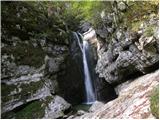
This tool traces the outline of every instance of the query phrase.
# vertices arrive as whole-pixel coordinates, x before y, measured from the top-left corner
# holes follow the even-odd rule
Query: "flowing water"
[[[78,34],[82,37],[81,38],[83,41],[83,46],[81,43],[79,37],[77,33],[75,33],[75,34],[77,38],[78,43],[83,55],[83,60],[84,74],[84,81],[85,85],[86,99],[85,104],[92,104],[95,100],[95,96],[93,88],[92,81],[90,74],[87,60],[87,56],[86,52],[87,52],[89,47],[88,42],[84,40],[83,40],[83,36],[80,34]]]

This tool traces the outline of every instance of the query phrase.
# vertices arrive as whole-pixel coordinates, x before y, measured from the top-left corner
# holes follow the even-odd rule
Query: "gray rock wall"
[[[36,40],[39,42],[35,42],[31,40],[24,42],[19,39],[11,38],[15,40],[10,44],[2,42],[2,74],[1,78],[2,94],[2,118],[31,118],[30,113],[25,114],[25,110],[29,107],[38,104],[35,108],[38,109],[42,109],[44,111],[36,110],[34,118],[43,118],[41,117],[50,118],[58,118],[64,116],[64,111],[70,108],[70,104],[68,102],[72,103],[76,104],[81,102],[83,97],[83,86],[81,74],[79,70],[77,69],[78,65],[72,62],[72,59],[70,55],[68,46],[60,44],[55,44],[51,42],[47,42],[42,40]],[[53,104],[55,108],[62,105],[67,105],[67,107],[60,108],[56,113],[54,109],[49,109],[50,104]],[[58,103],[54,102],[57,97],[57,96],[61,99]],[[51,113],[55,113],[56,115],[51,114]],[[63,98],[59,97],[62,96]],[[69,102],[64,101],[66,100]]]
[[[133,32],[129,29],[125,27],[117,21],[111,20],[109,19],[114,19],[114,17],[119,18],[119,20],[123,19],[121,18],[115,14],[113,15],[114,11],[113,13],[108,13],[102,17],[103,25],[104,26],[98,29],[97,30],[98,42],[100,46],[98,50],[98,55],[99,57],[96,68],[96,71],[99,75],[99,77],[104,78],[109,83],[114,85],[123,82],[124,79],[127,79],[127,77],[131,77],[135,75],[145,74],[155,70],[158,69],[159,59],[159,53],[158,48],[159,50],[158,36],[156,35],[158,32],[158,17],[150,15],[148,19],[148,20],[143,21],[143,23],[138,27],[138,31]],[[118,11],[119,15],[124,12],[118,10]],[[121,10],[125,6],[119,6]],[[109,31],[109,29],[115,30],[113,32]],[[118,27],[115,27],[117,23]],[[124,17],[126,16],[121,16]]]

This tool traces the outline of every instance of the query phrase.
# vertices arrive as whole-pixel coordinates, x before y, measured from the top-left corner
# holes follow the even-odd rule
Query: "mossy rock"
[[[14,100],[13,96],[9,95],[12,91],[18,91],[18,89],[16,85],[11,85],[1,84],[1,88],[2,94],[1,93],[2,97],[1,95],[2,99],[1,98],[2,102],[2,105],[7,102],[12,100],[13,98]],[[16,95],[16,97],[17,97],[17,96]]]
[[[25,107],[20,111],[16,113],[15,118],[19,119],[23,119],[21,118],[26,119],[35,119],[42,118],[44,116],[45,112],[45,108],[46,107],[42,106],[42,102],[40,101],[35,101],[33,102],[27,106]]]
[[[44,62],[45,52],[41,49],[43,48],[38,47],[34,47],[31,43],[27,44],[23,43],[19,43],[15,46],[11,46],[3,47],[2,50],[2,55],[5,54],[11,55],[12,54],[15,58],[15,63],[18,65],[27,65],[32,66],[37,68],[41,66]]]
[[[31,82],[28,84],[21,84],[20,87],[22,89],[21,93],[24,94],[28,92],[28,93],[32,93],[33,94],[37,92],[38,90],[42,88],[44,84],[42,80],[35,82]]]
[[[48,105],[54,98],[53,96],[47,96],[45,99],[41,100],[35,100],[22,105],[18,107],[13,110],[2,114],[2,118],[5,119],[14,119],[12,118],[19,119],[40,119],[44,117],[45,113],[45,109]]]
[[[17,88],[18,89],[16,85],[13,85],[1,84],[1,88],[2,94],[0,95],[4,96],[9,94],[13,91],[16,90],[17,92]]]
[[[158,86],[154,89],[153,90],[150,97],[150,104],[151,102],[150,106],[152,114],[158,119],[159,117],[159,86]]]
[[[5,113],[2,114],[2,118],[5,119],[10,119],[8,118],[12,119],[14,118],[17,119],[35,119],[42,118],[44,116],[45,112],[45,106],[43,106],[43,102],[38,100],[34,101],[33,101],[29,103],[28,103],[25,105],[23,105],[9,112]]]
[[[21,84],[20,87],[22,90],[18,95],[19,95],[19,99],[23,101],[24,101],[29,98],[39,90],[42,89],[44,84],[42,80],[35,82],[31,82],[28,84]]]
[[[43,87],[44,84],[42,80],[35,82],[31,82],[28,84],[24,84],[24,83],[19,86],[20,85],[8,85],[4,84],[0,85],[2,86],[2,104],[3,104],[12,100],[13,99],[18,99],[24,101],[30,97],[30,96],[34,94]],[[13,91],[15,91],[16,89],[17,95],[16,93],[12,95],[8,95]],[[21,92],[18,92],[18,87],[22,89]]]

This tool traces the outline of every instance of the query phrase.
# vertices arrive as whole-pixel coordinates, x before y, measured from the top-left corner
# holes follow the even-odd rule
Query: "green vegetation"
[[[158,0],[153,0],[151,1],[136,1],[138,2],[130,1],[126,1],[128,5],[128,10],[124,13],[123,17],[124,15],[124,21],[123,25],[125,23],[131,30],[136,31],[137,31],[140,26],[141,23],[149,18],[151,13],[156,14],[158,14],[158,7],[159,3]]]
[[[22,119],[20,118],[27,119],[34,119],[37,118],[35,119],[42,118],[43,117],[45,113],[45,109],[43,105],[42,107],[42,102],[40,101],[35,101],[31,103],[22,109],[21,111],[17,112],[15,117],[18,119]]]
[[[70,12],[74,13],[76,16],[76,17],[80,18],[84,21],[88,21],[94,25],[95,27],[99,27],[98,26],[101,21],[100,13],[105,9],[106,12],[111,12],[111,2],[103,1],[80,1],[78,2],[70,2],[71,4]]]
[[[149,26],[145,29],[144,34],[145,36],[149,37],[153,35],[154,34],[155,26],[151,25],[153,26]]]
[[[43,86],[44,84],[41,80],[37,82],[32,82],[28,84],[22,84],[18,87],[22,89],[23,90],[19,93],[12,95],[8,95],[15,90],[16,90],[17,93],[18,91],[18,89],[16,85],[6,85],[2,84],[1,87],[2,89],[0,90],[4,91],[2,93],[2,103],[8,102],[9,101],[13,99],[17,99],[22,100],[22,101],[27,99],[29,97],[37,92],[37,90],[41,89]],[[48,100],[49,102],[49,97]]]
[[[38,119],[43,118],[45,113],[45,109],[48,105],[53,99],[53,97],[52,96],[48,96],[43,100],[38,100],[32,101],[17,108],[16,108],[12,111],[5,113],[2,114],[2,118],[9,119],[14,119],[12,118],[19,119]]]
[[[3,91],[1,95],[4,96],[9,94],[13,91],[16,90],[17,92],[17,88],[18,89],[16,85],[11,85],[1,84],[1,91]]]
[[[29,93],[29,95],[33,94],[37,92],[37,90],[39,90],[43,87],[44,83],[43,84],[42,80],[35,82],[31,82],[28,84],[21,84],[20,87],[22,90],[21,92],[22,96],[25,96],[25,94],[28,95]]]
[[[158,119],[159,117],[159,87],[157,86],[152,92],[150,98],[151,105],[150,106],[152,114]]]
[[[40,44],[40,41],[44,39],[47,44],[49,42],[53,44],[64,44],[68,45],[69,36],[71,31],[77,31],[79,26],[82,21],[91,21],[94,25],[100,23],[100,14],[101,10],[107,6],[111,2],[105,2],[81,1],[77,2],[73,1],[35,1],[31,2],[23,1],[9,2],[11,1],[2,1],[2,42],[8,45],[8,46],[2,48],[2,54],[12,54],[15,58],[15,63],[18,65],[28,65],[33,66],[37,68],[43,64],[45,53]],[[31,40],[35,40],[38,46],[36,47],[32,46],[33,41]],[[18,41],[15,47],[12,44]],[[15,37],[19,40],[14,40]],[[27,40],[28,44],[25,43]]]
[[[2,55],[4,54],[8,54],[8,55],[12,54],[15,58],[15,63],[18,65],[28,65],[36,67],[40,67],[43,64],[45,53],[40,47],[35,47],[30,43],[31,44],[20,43],[15,46],[3,47],[2,50]]]
[[[131,24],[131,30],[134,31],[138,31],[140,27],[140,25],[144,22],[142,21],[137,21],[132,23]]]
[[[2,99],[1,97],[2,103],[2,104],[9,101],[13,99],[13,96],[9,95],[10,93],[14,91],[18,91],[18,89],[16,85],[11,85],[1,84],[1,91],[2,91],[1,95]],[[17,97],[17,96],[16,95],[16,97]]]

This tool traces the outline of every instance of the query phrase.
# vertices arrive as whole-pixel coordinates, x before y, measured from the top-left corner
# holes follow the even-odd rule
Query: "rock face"
[[[149,97],[152,90],[155,87],[160,83],[158,83],[159,79],[159,71],[155,71],[155,72],[145,75],[134,80],[126,86],[125,84],[123,87],[123,83],[118,89],[119,93],[120,93],[118,98],[114,100],[109,102],[102,107],[101,108],[97,108],[97,110],[92,113],[88,113],[80,117],[82,120],[82,118],[89,119],[112,119],[114,118],[119,119],[140,119],[153,118],[155,117],[151,114],[150,105],[150,97]]]
[[[31,38],[24,41],[17,36],[9,36],[9,40],[7,35],[3,34],[2,51],[2,60],[1,58],[2,66],[1,84],[2,92],[2,118],[32,118],[31,113],[25,113],[28,108],[33,107],[35,111],[29,111],[35,113],[34,118],[59,118],[64,116],[64,112],[70,108],[70,104],[68,102],[76,104],[82,102],[83,98],[83,83],[81,73],[77,67],[78,67],[77,63],[72,59],[68,46],[64,41],[63,45],[62,43],[55,42],[55,40],[51,41],[44,39],[35,39]]]
[[[106,22],[106,19],[112,18],[110,14],[105,17],[101,19],[105,18],[104,23],[106,27],[107,28],[111,28],[115,30],[112,36],[110,36],[111,32],[110,33],[107,29],[105,30],[108,31],[108,36],[105,32],[106,37],[100,34],[104,34],[97,31],[97,32],[99,43],[103,43],[104,44],[100,44],[100,48],[98,51],[98,55],[99,57],[96,68],[96,71],[99,75],[99,77],[104,78],[109,83],[114,85],[123,82],[124,79],[127,79],[127,77],[135,75],[144,74],[148,73],[156,69],[158,69],[159,58],[158,45],[159,44],[158,39],[157,32],[158,34],[158,18],[156,17],[151,17],[150,20],[146,21],[140,26],[139,27],[139,31],[133,32],[122,27],[115,28],[115,26],[112,27],[107,25],[111,24],[115,25],[115,22],[111,20],[111,23]],[[103,31],[104,28],[99,29]]]
[[[3,44],[2,51],[2,78],[1,82],[2,94],[2,118],[29,118],[33,116],[27,116],[23,110],[27,109],[31,106],[35,106],[35,109],[43,109],[42,111],[40,110],[36,110],[34,118],[41,118],[45,116],[48,117],[50,112],[54,112],[54,109],[48,110],[49,112],[45,112],[51,104],[57,105],[54,107],[58,107],[58,105],[67,105],[67,107],[58,108],[57,112],[61,112],[61,114],[61,115],[53,115],[49,117],[54,118],[62,117],[65,114],[62,114],[63,112],[69,108],[70,104],[65,101],[64,99],[57,96],[55,96],[55,94],[59,94],[59,87],[57,79],[58,73],[62,71],[65,71],[65,67],[61,67],[65,65],[64,61],[66,57],[66,52],[68,48],[65,46],[56,46],[49,44],[45,46],[41,46],[41,48],[37,48],[37,49],[41,49],[41,56],[36,56],[36,53],[32,55],[29,50],[28,52],[26,47],[24,50],[19,48],[18,46],[22,44],[25,44],[24,42],[20,42],[13,46],[17,41],[13,41],[13,45]],[[33,61],[27,61],[26,63],[25,59],[29,59],[28,56],[25,56],[25,49],[29,55],[30,54],[29,58]],[[37,61],[36,61],[37,57],[41,57],[44,59],[40,59],[39,58],[39,63],[32,64]],[[49,56],[44,54],[43,54],[45,50],[46,53],[50,53],[50,50],[53,51]],[[30,45],[31,46],[33,45],[33,41]],[[57,99],[60,99],[59,102],[57,102]],[[14,49],[11,52],[10,49]],[[21,52],[22,52],[24,56],[22,56]],[[36,66],[38,64],[41,66]],[[12,111],[14,111],[13,114],[12,113],[11,115]],[[27,46],[28,43],[26,43],[26,46]],[[13,53],[13,52],[17,52],[18,53]],[[7,115],[9,112],[9,116]],[[19,59],[19,61],[16,60]],[[52,57],[55,56],[57,57]]]
[[[8,118],[7,113],[14,111],[14,114],[9,116],[9,118],[22,118],[17,116],[19,112],[18,109],[25,105],[24,110],[28,105],[41,104],[38,106],[43,106],[44,103],[43,112],[42,116],[38,116],[38,109],[35,113],[37,112],[37,117],[35,114],[35,118],[43,118],[41,117],[50,118],[58,118],[64,116],[63,110],[64,111],[70,108],[70,104],[65,101],[66,100],[72,104],[76,104],[82,102],[83,98],[83,82],[80,70],[78,64],[72,58],[68,46],[64,45],[57,44],[47,43],[42,44],[42,46],[33,46],[35,45],[33,41],[24,43],[21,39],[16,40],[10,45],[6,43],[1,43],[3,44],[2,51],[2,74],[1,78],[2,78],[1,82],[2,92],[2,118]],[[50,100],[46,105],[45,103],[49,96]],[[26,44],[25,49],[19,46]],[[32,50],[34,52],[40,52],[32,54]],[[26,117],[24,114],[23,118],[27,118],[30,116]],[[30,58],[32,60],[25,61]],[[56,108],[59,110],[55,112]],[[59,97],[60,94],[63,98]],[[40,44],[39,42],[35,44]],[[50,110],[50,106],[52,107]]]

